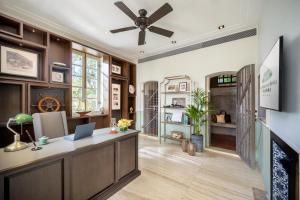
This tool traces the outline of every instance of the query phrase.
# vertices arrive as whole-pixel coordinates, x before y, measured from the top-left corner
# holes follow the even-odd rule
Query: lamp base
[[[19,135],[15,135],[15,141],[11,144],[5,147],[4,150],[6,152],[11,152],[18,151],[24,149],[28,147],[28,144],[24,142],[22,142],[20,141],[20,137]]]

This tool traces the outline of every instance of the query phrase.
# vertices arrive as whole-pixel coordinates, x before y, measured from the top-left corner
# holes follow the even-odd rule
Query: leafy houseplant
[[[196,88],[192,93],[192,105],[189,105],[186,110],[187,115],[189,116],[192,121],[193,129],[193,134],[191,138],[192,142],[196,145],[197,151],[203,151],[203,136],[201,132],[201,127],[206,121],[205,117],[210,111],[207,96],[207,94],[205,90],[200,88]]]

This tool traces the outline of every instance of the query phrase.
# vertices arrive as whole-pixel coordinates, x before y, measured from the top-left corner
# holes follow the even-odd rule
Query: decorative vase
[[[187,147],[188,154],[191,156],[195,156],[196,148],[195,144],[194,144],[191,142],[190,141]]]
[[[196,148],[196,151],[199,152],[203,152],[204,147],[203,146],[203,135],[198,135],[192,134],[191,138],[191,142],[195,144]]]
[[[183,140],[181,144],[182,150],[183,152],[187,152],[188,144],[189,143],[188,140]]]
[[[121,127],[119,128],[121,132],[125,132],[128,131],[128,127]]]

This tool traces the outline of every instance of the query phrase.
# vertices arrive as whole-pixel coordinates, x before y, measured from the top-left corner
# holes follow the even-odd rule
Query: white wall
[[[142,114],[142,92],[143,83],[147,81],[153,80],[161,82],[165,76],[178,75],[189,75],[200,87],[205,88],[205,76],[216,72],[225,71],[237,71],[242,67],[248,64],[256,64],[258,57],[258,39],[257,35],[252,37],[246,38],[222,44],[210,47],[188,52],[143,63],[137,65],[137,106],[138,116]],[[137,127],[141,122],[137,121]]]
[[[300,154],[300,128],[299,124],[300,118],[300,94],[299,90],[300,82],[300,28],[299,24],[300,12],[300,1],[294,0],[288,0],[284,1],[280,0],[264,0],[263,5],[259,42],[259,63],[261,63],[267,55],[277,40],[279,36],[283,35],[283,51],[284,56],[283,60],[282,79],[282,112],[267,110],[266,125],[258,125],[264,127],[257,130],[257,137],[260,138],[258,145],[259,150],[257,153],[258,163],[265,181],[265,185],[269,195],[270,195],[270,129],[276,134],[296,151]],[[300,164],[300,155],[299,157],[299,166]]]

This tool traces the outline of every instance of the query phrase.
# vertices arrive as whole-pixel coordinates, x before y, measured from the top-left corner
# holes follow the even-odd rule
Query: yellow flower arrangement
[[[132,120],[124,119],[120,119],[122,120],[119,120],[117,125],[120,129],[122,131],[126,131],[131,124]]]

